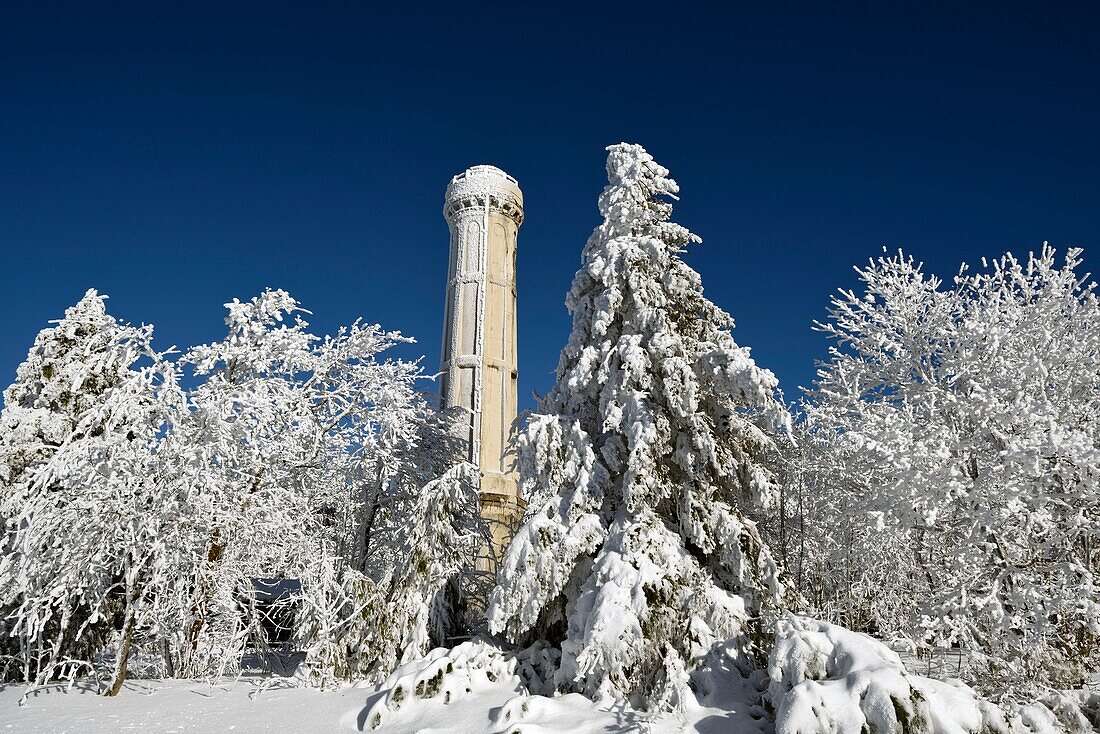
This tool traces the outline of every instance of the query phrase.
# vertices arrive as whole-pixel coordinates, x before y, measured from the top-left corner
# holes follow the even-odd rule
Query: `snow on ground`
[[[117,698],[96,696],[91,686],[51,686],[32,693],[23,707],[17,704],[27,687],[20,685],[0,686],[0,732],[107,734],[127,732],[184,734],[188,732],[292,732],[305,734],[350,731],[372,731],[381,734],[441,734],[449,732],[496,734],[542,734],[555,731],[582,734],[645,731],[660,734],[678,732],[770,734],[772,730],[756,700],[764,679],[752,684],[720,655],[707,666],[700,690],[701,705],[691,700],[684,711],[655,717],[612,702],[596,703],[578,694],[549,697],[525,693],[530,690],[544,690],[552,657],[543,646],[515,652],[478,639],[448,650],[438,649],[398,668],[384,684],[323,691],[302,686],[288,678],[248,676],[211,685],[193,681],[131,681]]]
[[[352,688],[325,692],[309,688],[273,688],[260,691],[260,680],[241,678],[212,685],[188,680],[149,681],[129,681],[120,696],[109,698],[96,695],[92,687],[78,685],[67,691],[64,686],[51,686],[32,693],[23,707],[17,704],[26,689],[22,684],[0,687],[0,734],[15,732],[22,734],[109,734],[128,732],[147,734],[183,734],[187,732],[229,732],[247,734],[276,731],[317,734],[339,731],[341,716],[363,704],[366,692]]]
[[[25,687],[20,685],[0,687],[0,734],[107,734],[137,732],[144,734],[185,734],[189,732],[230,732],[237,734],[276,732],[314,734],[370,730],[367,716],[386,692],[353,688],[325,691],[297,687],[261,689],[258,680],[243,679],[211,685],[192,681],[132,681],[116,699],[97,696],[90,687],[75,686],[66,693],[64,686],[52,686],[31,695],[25,706],[17,706]],[[553,698],[516,695],[513,680],[485,684],[446,705],[441,697],[416,701],[388,715],[375,731],[379,734],[435,734],[466,732],[473,734],[543,734],[549,732],[574,732],[582,734],[646,731],[661,734],[684,731],[765,734],[769,731],[749,716],[716,708],[700,708],[683,716],[667,715],[653,720],[624,707],[600,707],[577,693]]]
[[[1100,693],[1052,694],[1047,700],[1007,711],[979,698],[967,685],[953,679],[935,680],[907,672],[899,656],[880,641],[823,622],[790,615],[778,624],[777,643],[770,661],[771,677],[761,670],[745,675],[738,667],[733,647],[716,649],[692,677],[698,698],[683,702],[684,710],[655,717],[612,702],[597,703],[577,694],[548,697],[527,692],[547,691],[556,656],[545,644],[517,651],[501,648],[489,640],[476,639],[447,650],[440,648],[399,667],[383,684],[323,691],[299,685],[300,679],[248,675],[214,684],[179,680],[129,682],[120,697],[98,697],[91,686],[50,686],[31,693],[24,707],[17,704],[27,687],[20,685],[0,686],[0,732],[76,734],[223,732],[242,734],[265,732],[319,733],[365,731],[380,734],[521,734],[631,732],[721,734],[802,734],[898,731],[903,722],[934,734],[1060,734],[1092,731],[1100,719]],[[777,701],[777,721],[772,724],[761,705],[760,692],[770,684],[772,698]]]

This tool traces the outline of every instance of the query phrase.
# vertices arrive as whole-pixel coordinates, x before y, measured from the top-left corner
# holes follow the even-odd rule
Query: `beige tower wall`
[[[515,180],[491,166],[476,166],[455,177],[448,186],[444,212],[451,234],[447,298],[442,355],[442,406],[466,408],[466,417],[461,429],[469,444],[469,460],[481,469],[482,514],[492,527],[493,541],[485,556],[483,570],[493,572],[523,513],[517,478],[507,451],[511,429],[517,414],[517,378],[516,259],[518,230],[523,221],[522,194]]]

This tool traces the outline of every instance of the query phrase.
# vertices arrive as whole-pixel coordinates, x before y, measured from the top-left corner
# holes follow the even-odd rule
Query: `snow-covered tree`
[[[408,531],[403,562],[398,566],[391,601],[395,607],[390,618],[401,621],[403,629],[399,635],[402,662],[427,652],[432,641],[445,646],[448,634],[454,629],[455,604],[466,589],[449,585],[465,571],[473,568],[479,552],[490,541],[488,530],[480,516],[478,491],[479,475],[476,465],[462,463],[456,465],[441,476],[425,485],[418,494],[407,524]]]
[[[0,504],[0,516],[8,518],[21,506],[23,493],[34,480],[36,470],[43,466],[70,436],[83,413],[102,404],[105,394],[132,375],[131,367],[141,353],[148,338],[146,330],[122,324],[106,312],[105,297],[90,289],[78,303],[66,310],[64,317],[39,333],[26,359],[18,368],[15,382],[4,391],[4,409],[0,416]]]
[[[316,336],[306,332],[306,323],[296,316],[299,304],[283,291],[269,291],[250,301],[226,304],[228,333],[224,341],[193,348],[183,358],[201,382],[189,392],[189,414],[172,431],[169,444],[185,471],[178,480],[195,499],[194,522],[206,536],[191,578],[186,581],[188,602],[178,628],[183,637],[177,642],[180,673],[189,676],[218,672],[227,658],[236,658],[247,621],[239,613],[236,597],[251,590],[251,578],[285,575],[321,527],[325,493],[335,492],[322,472],[326,462],[341,458],[333,452],[333,436],[325,429],[324,406],[315,406],[303,389],[307,381],[319,386],[325,375],[314,376]],[[338,467],[328,467],[335,482],[343,476]]]
[[[818,430],[812,415],[796,423],[793,428],[794,443],[786,448],[780,465],[781,493],[773,512],[766,514],[761,524],[762,533],[782,567],[788,605],[820,620],[888,639],[906,636],[910,625],[915,591],[927,589],[927,576],[903,535],[884,532],[883,515],[867,508],[868,485],[877,482],[878,467],[867,461],[868,456],[839,441],[827,430]]]
[[[131,375],[131,366],[145,346],[147,330],[120,323],[106,312],[105,297],[93,289],[87,291],[80,301],[65,311],[64,317],[39,333],[25,361],[18,367],[16,381],[4,391],[3,434],[3,476],[6,486],[16,485],[29,469],[42,465],[71,433],[80,416],[86,411],[101,404],[105,393]]]
[[[1008,254],[975,276],[964,266],[948,287],[905,256],[883,257],[859,270],[864,293],[843,291],[832,300],[831,320],[820,328],[836,340],[807,407],[815,430],[820,433],[826,489],[841,480],[859,489],[843,496],[843,516],[866,519],[859,543],[908,549],[912,559],[902,559],[925,576],[908,579],[917,614],[911,629],[919,640],[935,644],[956,644],[972,650],[981,672],[976,682],[992,689],[1026,680],[1076,686],[1100,659],[1100,448],[1100,301],[1080,269],[1081,250],[1071,249],[1060,266],[1047,246],[1023,263]]]
[[[106,422],[115,418],[98,412],[107,401],[111,391],[135,376],[134,363],[147,351],[152,329],[122,324],[106,312],[105,297],[90,289],[79,302],[65,311],[64,317],[39,333],[25,361],[18,367],[16,381],[4,391],[4,408],[0,416],[0,519],[4,524],[0,545],[0,558],[5,559],[6,572],[13,574],[19,563],[17,535],[27,535],[27,508],[32,499],[48,498],[50,503],[62,508],[76,499],[75,489],[47,476],[46,467],[62,447],[103,435]],[[9,627],[11,613],[24,603],[27,589],[14,575],[0,578],[0,608],[5,618],[0,624],[3,642],[18,659],[23,677],[35,677],[48,658],[40,640],[21,639],[18,631]],[[89,639],[60,636],[55,645],[57,654],[87,656]],[[59,635],[56,618],[46,628]],[[95,630],[103,631],[102,623]]]
[[[316,681],[386,675],[403,655],[421,653],[430,640],[441,642],[462,623],[451,614],[482,534],[475,490],[447,416],[433,409],[417,388],[424,377],[418,363],[378,356],[406,338],[358,322],[325,339],[309,333],[298,302],[283,291],[267,291],[251,301],[229,303],[226,339],[192,349],[176,361],[151,349],[152,328],[123,327],[104,313],[102,299],[92,292],[52,329],[44,331],[8,395],[4,437],[3,510],[8,521],[0,563],[0,581],[24,679],[40,682],[89,668],[109,652],[115,664],[106,692],[119,691],[133,650],[161,657],[163,674],[190,677],[233,672],[246,645],[265,648],[255,579],[275,577],[301,580],[299,637],[308,649]],[[182,368],[192,371],[189,392],[180,388]]]
[[[99,391],[94,399],[61,398],[55,405],[78,405],[79,414],[56,419],[67,430],[47,461],[35,467],[11,508],[10,547],[0,561],[0,585],[14,595],[17,603],[9,618],[21,648],[24,678],[41,683],[89,665],[101,646],[113,652],[114,671],[105,693],[117,693],[125,676],[131,649],[137,637],[160,626],[159,601],[171,593],[187,560],[186,547],[177,537],[188,530],[178,522],[187,510],[183,498],[169,490],[158,464],[158,450],[168,425],[184,404],[172,364],[150,350],[151,328],[121,327],[103,313],[101,300],[92,292],[58,324],[57,331],[86,336],[91,329],[76,320],[90,317],[101,340],[79,361],[68,361],[65,370],[74,390],[85,386]],[[38,346],[51,343],[50,335],[43,336]]]
[[[379,608],[404,597],[399,585],[412,583],[405,571],[411,558],[423,558],[422,538],[440,528],[423,524],[449,521],[417,512],[425,495],[442,502],[436,481],[458,462],[458,447],[446,418],[433,409],[416,389],[424,377],[417,362],[377,358],[380,353],[407,338],[358,322],[323,340],[309,332],[299,303],[284,291],[267,291],[250,301],[227,303],[229,335],[221,342],[192,349],[184,358],[203,381],[190,393],[191,413],[174,436],[193,468],[186,481],[200,488],[202,521],[209,536],[192,584],[194,598],[181,655],[191,675],[221,667],[229,640],[243,640],[235,600],[250,593],[252,578],[278,576],[302,579],[300,636],[318,681],[357,675],[386,675],[391,671],[375,669],[399,658],[409,643],[406,633],[383,635],[369,627],[384,618],[389,629],[423,628],[419,610],[407,604]],[[208,620],[238,628],[212,635]],[[477,517],[476,503],[460,512],[463,523]],[[433,555],[425,564],[424,573],[439,559]],[[459,543],[446,552],[459,553]]]
[[[417,491],[388,544],[393,544],[385,564],[372,564],[370,577],[342,559],[322,552],[306,570],[302,593],[297,599],[300,643],[306,654],[304,666],[313,682],[322,686],[348,679],[383,681],[399,664],[424,655],[431,646],[445,646],[456,627],[455,608],[462,603],[463,575],[474,567],[479,550],[488,542],[488,531],[479,514],[477,468],[461,462]]]
[[[735,638],[747,663],[756,620],[781,591],[775,564],[749,516],[751,509],[769,505],[777,494],[774,479],[763,459],[776,447],[769,433],[785,425],[788,416],[776,397],[777,381],[732,340],[733,318],[704,297],[700,277],[680,256],[698,237],[668,219],[678,186],[640,145],[619,144],[608,148],[608,184],[598,202],[604,221],[589,238],[567,302],[574,325],[558,365],[556,382],[518,438],[518,468],[530,511],[505,557],[488,610],[489,629],[521,643],[545,638],[561,648],[558,689],[641,700],[654,707],[676,707],[687,694],[688,675],[717,642]]]

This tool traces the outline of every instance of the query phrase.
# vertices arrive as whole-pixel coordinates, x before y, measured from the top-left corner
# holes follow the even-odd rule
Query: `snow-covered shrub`
[[[477,468],[468,464],[458,464],[439,478],[425,485],[407,517],[399,562],[386,569],[378,581],[349,566],[346,561],[329,552],[321,553],[302,579],[302,594],[291,601],[299,605],[298,632],[310,680],[322,686],[343,680],[379,680],[389,675],[399,664],[425,655],[432,643],[443,644],[455,629],[455,605],[461,601],[462,587],[458,582],[464,570],[474,567],[478,551],[487,541],[486,529],[478,513]]]
[[[558,653],[544,643],[517,650],[504,647],[482,637],[476,637],[451,648],[434,648],[422,656],[402,663],[378,687],[377,692],[358,716],[364,730],[372,730],[384,724],[397,712],[418,700],[435,699],[447,704],[487,688],[507,688],[517,695],[517,700],[526,700],[529,695],[550,695],[553,691],[553,673]],[[508,725],[515,712],[507,705],[495,714],[495,723],[502,727]]]
[[[298,647],[305,651],[305,658],[296,672],[309,684],[322,688],[338,686],[353,678],[358,671],[359,652],[364,649],[371,650],[379,647],[373,638],[386,635],[389,620],[386,614],[386,603],[379,585],[368,577],[350,567],[324,547],[311,564],[300,572],[301,593],[289,597],[281,603],[296,610],[295,627]]]
[[[1067,732],[1071,734],[1089,734],[1100,730],[1100,692],[1094,690],[1082,689],[1074,691],[1058,691],[1050,690],[1042,692],[1037,702],[1015,706],[1016,712],[1021,722],[1033,732]]]
[[[560,358],[556,383],[518,437],[518,468],[530,510],[502,565],[488,611],[489,629],[521,644],[546,639],[562,650],[556,687],[592,696],[609,695],[658,707],[673,706],[686,695],[689,675],[716,642],[739,639],[742,658],[748,663],[751,635],[764,608],[781,593],[775,565],[747,512],[773,502],[776,492],[774,478],[761,459],[775,446],[769,432],[786,424],[786,413],[776,398],[777,380],[732,339],[733,319],[703,296],[700,278],[679,256],[697,237],[668,219],[678,186],[641,146],[622,144],[608,148],[608,184],[598,202],[604,220],[588,241],[567,302],[574,328]]]
[[[1000,706],[981,697],[974,689],[957,679],[932,679],[907,672],[899,655],[882,642],[836,625],[788,613],[776,624],[776,638],[769,663],[771,681],[769,696],[776,711],[775,734],[820,734],[846,732],[876,732],[938,734],[1087,734],[1100,725],[1100,694],[1087,691],[1065,692],[1038,689],[1032,699],[1020,702],[1009,699]]]
[[[477,467],[471,464],[459,464],[422,488],[407,522],[410,534],[407,540],[408,552],[396,569],[394,586],[389,596],[392,606],[391,619],[402,620],[403,631],[398,638],[402,661],[425,654],[433,640],[442,644],[454,627],[455,605],[464,589],[448,585],[466,569],[473,568],[479,551],[489,540],[487,528],[480,517],[478,492],[479,474]]]
[[[1061,266],[1049,246],[1023,263],[1008,254],[976,276],[964,268],[948,287],[905,256],[884,257],[859,270],[865,292],[843,292],[833,300],[830,321],[820,327],[837,342],[807,405],[810,426],[820,440],[818,487],[833,494],[833,542],[861,548],[877,545],[896,553],[900,569],[886,598],[909,592],[917,615],[909,629],[920,642],[967,647],[976,663],[972,681],[990,691],[1034,683],[1077,688],[1100,661],[1100,468],[1100,301],[1079,270],[1081,250],[1071,250]],[[881,556],[870,555],[864,562],[883,564]]]
[[[772,681],[769,694],[776,711],[776,734],[816,734],[830,732],[858,732],[950,734],[1007,734],[1018,730],[1004,711],[979,697],[969,686],[957,681],[940,681],[909,674],[897,654],[882,643],[867,636],[831,624],[789,614],[778,622],[776,640],[768,665]]]

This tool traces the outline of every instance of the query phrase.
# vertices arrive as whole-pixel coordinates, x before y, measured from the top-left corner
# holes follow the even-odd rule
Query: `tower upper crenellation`
[[[455,212],[473,206],[483,206],[488,198],[491,202],[492,208],[502,211],[518,221],[522,221],[523,195],[516,179],[493,165],[474,165],[452,178],[446,189],[444,211],[446,217]]]

